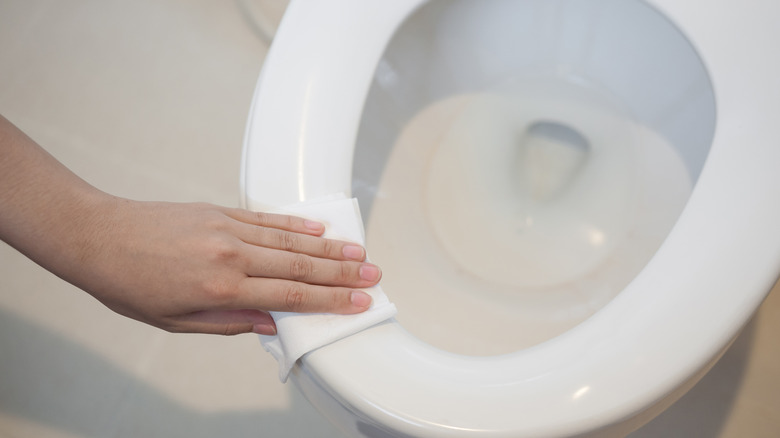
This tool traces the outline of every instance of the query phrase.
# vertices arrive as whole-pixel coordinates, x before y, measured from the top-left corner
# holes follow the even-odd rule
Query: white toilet
[[[308,399],[349,437],[512,437],[623,436],[643,425],[678,399],[708,371],[756,310],[780,274],[780,60],[777,50],[780,3],[771,1],[585,0],[346,0],[329,2],[292,0],[260,75],[247,130],[242,167],[243,206],[256,209],[286,205],[340,192],[357,196],[364,211],[369,256],[384,269],[383,288],[399,309],[397,318],[306,354],[293,369],[292,378]]]

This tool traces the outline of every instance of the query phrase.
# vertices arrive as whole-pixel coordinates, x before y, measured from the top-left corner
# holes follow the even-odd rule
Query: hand
[[[363,262],[366,253],[361,246],[317,237],[325,231],[322,224],[290,216],[258,213],[203,204],[147,203],[114,198],[111,212],[95,222],[91,229],[98,230],[80,256],[84,263],[68,279],[118,313],[170,331],[233,334],[248,332],[275,334],[275,324],[267,311],[322,312],[349,314],[362,312],[370,306],[371,297],[355,288],[373,287],[382,275],[376,266]]]
[[[349,314],[364,311],[370,306],[370,296],[356,289],[375,285],[382,274],[376,266],[364,262],[365,252],[362,247],[317,237],[324,231],[323,225],[288,216],[253,213],[245,210],[224,208],[206,204],[183,204],[139,202],[118,198],[102,192],[79,178],[7,120],[0,115],[0,238],[55,274],[88,292],[116,312],[170,331],[233,334],[253,331],[264,334],[275,334],[275,325],[268,311],[323,312]]]

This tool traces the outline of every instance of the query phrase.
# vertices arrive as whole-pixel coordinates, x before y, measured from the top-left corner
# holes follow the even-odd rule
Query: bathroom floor
[[[238,172],[244,124],[256,78],[268,48],[268,37],[286,4],[280,0],[139,0],[135,1],[75,0],[5,0],[0,3],[0,111],[90,183],[117,195],[143,200],[204,201],[230,206],[238,205]],[[87,295],[53,276],[0,242],[0,437],[301,437],[337,437],[341,436],[291,386],[279,383],[274,360],[262,350],[254,335],[227,337],[169,334],[114,314]],[[775,437],[780,435],[780,327],[780,287],[776,287],[764,305],[717,366],[677,404],[631,437]]]

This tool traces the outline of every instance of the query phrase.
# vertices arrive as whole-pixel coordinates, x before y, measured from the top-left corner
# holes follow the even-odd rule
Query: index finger
[[[258,212],[242,209],[226,209],[225,214],[235,220],[252,225],[265,227],[311,235],[319,236],[325,231],[325,227],[321,222],[310,220],[296,216],[272,213]]]
[[[235,306],[273,311],[317,313],[355,314],[365,311],[370,307],[372,300],[370,295],[359,289],[314,285],[290,280],[270,278],[248,277],[240,285],[240,298],[231,304]]]

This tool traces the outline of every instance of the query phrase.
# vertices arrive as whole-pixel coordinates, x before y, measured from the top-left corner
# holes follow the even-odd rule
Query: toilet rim
[[[343,404],[378,424],[392,422],[397,430],[417,436],[445,430],[455,436],[473,434],[475,430],[549,436],[591,429],[632,416],[666,396],[714,360],[754,312],[776,280],[780,263],[780,233],[774,229],[780,218],[780,175],[775,170],[780,162],[780,147],[767,147],[780,107],[780,87],[766,87],[780,77],[780,57],[772,56],[773,26],[780,14],[780,4],[737,5],[732,2],[655,0],[648,2],[684,31],[709,70],[718,106],[718,122],[710,154],[685,210],[659,251],[629,286],[595,315],[564,334],[529,349],[506,355],[486,358],[466,357],[439,351],[415,339],[392,321],[307,354],[293,373],[299,378],[312,379],[334,392]],[[292,1],[266,62],[255,97],[245,145],[242,201],[250,208],[287,204],[350,188],[352,148],[347,146],[326,157],[336,144],[353,145],[362,108],[374,67],[395,27],[423,1],[370,2],[344,1],[344,8]],[[356,68],[347,74],[339,67],[348,60]],[[723,32],[723,23],[730,23],[740,31]],[[335,22],[344,32],[331,33]],[[374,16],[394,19],[371,22]],[[295,145],[289,148],[265,146]]]

